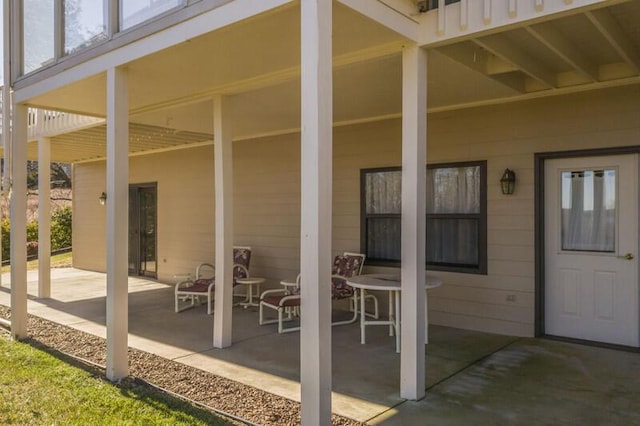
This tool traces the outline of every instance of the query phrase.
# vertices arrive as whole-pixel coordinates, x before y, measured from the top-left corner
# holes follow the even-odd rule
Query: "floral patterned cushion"
[[[345,279],[334,277],[332,279],[332,299],[342,299],[352,297],[354,294],[354,289],[346,283],[346,278],[359,274],[363,260],[362,256],[344,255],[339,255],[334,258],[332,273],[334,275],[339,275]]]
[[[332,279],[332,286],[331,291],[332,295],[332,299],[342,299],[352,297],[354,293],[354,289],[346,283],[346,279],[334,277]]]
[[[332,274],[342,276],[348,278],[358,274],[363,260],[361,256],[343,255],[339,255],[335,257],[333,264]]]
[[[234,267],[233,272],[234,285],[237,285],[236,280],[240,278],[247,278],[251,257],[251,250],[247,248],[233,248],[233,255],[234,259],[233,261],[234,265],[242,265],[246,269],[236,266]]]
[[[251,256],[251,250],[246,248],[234,248],[233,251],[234,260],[233,263],[242,265],[248,269],[249,267]]]
[[[237,266],[235,268],[234,266],[233,274],[234,282],[235,284],[235,280],[241,278],[247,278],[248,276],[248,274],[245,269]]]

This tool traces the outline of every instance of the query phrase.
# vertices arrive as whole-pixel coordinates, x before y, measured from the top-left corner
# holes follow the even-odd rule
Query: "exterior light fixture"
[[[104,206],[106,202],[107,198],[107,196],[105,192],[102,192],[100,196],[99,197],[99,203]]]
[[[504,172],[500,180],[502,193],[505,195],[510,195],[514,193],[515,187],[516,177],[515,172],[507,168]]]

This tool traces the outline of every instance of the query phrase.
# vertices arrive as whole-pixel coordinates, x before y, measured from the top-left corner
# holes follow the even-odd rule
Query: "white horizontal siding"
[[[429,115],[428,127],[428,162],[433,163],[486,160],[488,168],[488,275],[440,273],[446,284],[430,293],[430,319],[433,323],[509,334],[531,336],[534,331],[534,154],[538,152],[586,149],[640,144],[640,87],[633,86],[509,104]],[[251,274],[265,277],[271,286],[296,275],[299,269],[300,207],[300,157],[299,134],[234,142],[234,179],[235,243],[253,246]],[[193,270],[198,262],[213,260],[213,151],[210,146],[131,159],[131,182],[158,182],[159,215],[158,228],[159,279],[173,283],[173,274]],[[337,128],[334,132],[333,235],[333,252],[360,251],[360,170],[364,168],[399,166],[401,161],[401,129],[399,119]],[[104,189],[104,163],[78,165],[75,170],[74,223],[74,261],[79,268],[102,269],[104,262],[104,208],[98,204],[97,197]],[[507,197],[500,192],[499,180],[506,167],[517,171],[516,194]],[[368,272],[382,269],[367,267]]]

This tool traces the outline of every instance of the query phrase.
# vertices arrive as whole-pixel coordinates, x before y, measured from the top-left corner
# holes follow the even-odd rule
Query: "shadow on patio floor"
[[[426,369],[427,397],[420,401],[405,401],[399,397],[400,356],[395,353],[395,342],[385,327],[368,327],[366,346],[359,343],[359,325],[354,324],[332,328],[333,376],[333,412],[350,418],[377,424],[415,425],[427,422],[437,424],[529,424],[533,422],[545,424],[640,424],[640,358],[637,354],[536,339],[523,339],[430,325],[430,343],[426,348]],[[258,326],[256,309],[233,308],[233,346],[225,349],[212,349],[213,316],[206,315],[206,307],[202,306],[177,314],[173,312],[173,286],[131,277],[129,284],[129,345],[136,348],[295,400],[299,400],[299,333],[276,334],[276,325]],[[29,313],[100,336],[105,337],[105,274],[69,269],[54,270],[51,299],[29,298]],[[0,290],[0,304],[9,305],[9,292],[5,284]],[[29,274],[29,293],[36,294],[37,276]]]

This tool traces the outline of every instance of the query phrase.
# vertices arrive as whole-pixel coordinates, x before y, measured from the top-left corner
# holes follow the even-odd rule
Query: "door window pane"
[[[25,74],[38,69],[54,60],[55,56],[54,41],[54,0],[23,0],[23,73]]]
[[[150,19],[184,3],[184,0],[120,0],[120,28],[123,30]]]
[[[561,179],[562,209],[561,214],[562,229],[561,233],[562,245],[562,250],[573,251],[615,252],[616,206],[616,169],[600,169],[562,172]]]
[[[64,0],[65,45],[64,48],[66,54],[90,45],[106,38],[106,26],[105,21],[107,0]]]

